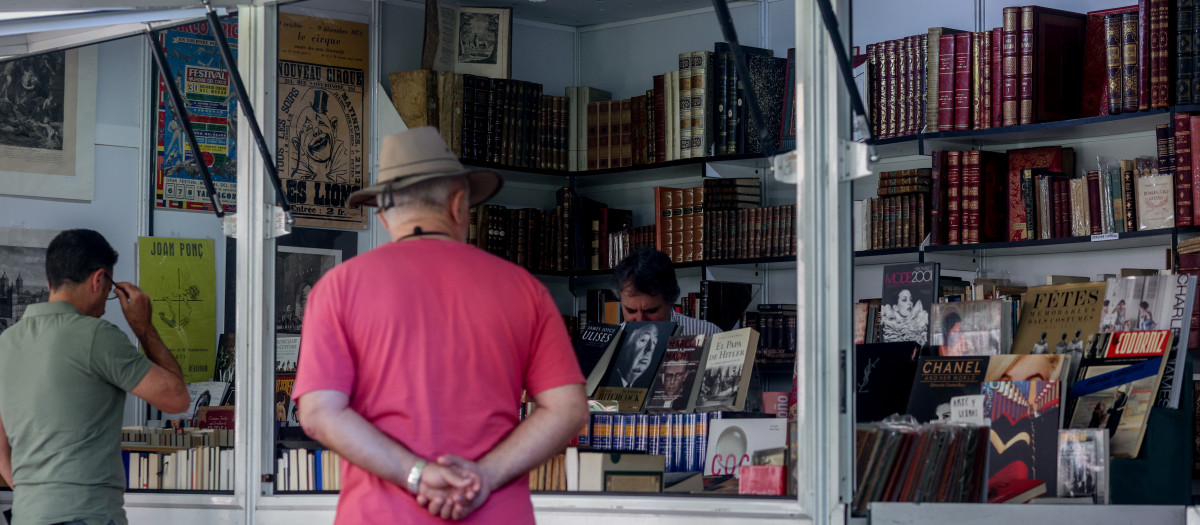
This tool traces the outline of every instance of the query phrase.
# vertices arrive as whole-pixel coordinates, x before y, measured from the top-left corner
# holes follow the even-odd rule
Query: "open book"
[[[511,77],[511,8],[459,7],[426,0],[425,36],[422,54],[422,68],[488,77],[506,79]]]

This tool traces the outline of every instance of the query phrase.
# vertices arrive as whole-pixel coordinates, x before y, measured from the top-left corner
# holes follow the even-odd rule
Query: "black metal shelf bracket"
[[[212,181],[212,177],[207,165],[204,160],[194,133],[191,122],[174,76],[166,59],[164,52],[156,40],[157,33],[148,23],[145,34],[155,62],[167,90],[169,102],[176,118],[185,134],[192,153],[192,159],[199,171],[206,191],[215,214],[218,218],[222,218],[225,214]]]
[[[241,76],[218,18],[209,1],[203,0],[209,27],[220,51],[220,55],[230,78],[241,111],[247,120],[248,125],[253,135],[269,180],[274,188],[279,205],[284,213],[288,224],[293,224],[294,220],[291,214],[291,208],[281,183],[274,160],[263,136],[254,110],[243,83]]]

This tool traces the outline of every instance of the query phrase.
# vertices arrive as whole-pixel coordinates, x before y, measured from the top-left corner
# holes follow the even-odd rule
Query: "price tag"
[[[1091,242],[1110,241],[1119,239],[1120,237],[1119,233],[1114,232],[1112,233],[1091,235]]]

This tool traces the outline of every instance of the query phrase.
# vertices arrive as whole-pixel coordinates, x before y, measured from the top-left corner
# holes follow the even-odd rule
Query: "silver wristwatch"
[[[418,493],[420,480],[424,469],[426,466],[426,461],[418,459],[412,467],[407,477],[407,488],[414,495]]]

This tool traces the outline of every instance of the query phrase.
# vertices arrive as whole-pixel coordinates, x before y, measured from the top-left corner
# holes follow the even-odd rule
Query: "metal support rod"
[[[275,191],[277,199],[287,218],[289,224],[293,222],[290,212],[291,208],[281,183],[274,160],[267,146],[240,74],[219,20],[209,1],[205,0],[206,14],[212,34],[220,51],[221,58],[231,78],[231,84],[237,97],[241,112],[246,118],[252,132],[269,179]]]
[[[750,111],[751,116],[755,122],[759,140],[764,156],[773,157],[776,153],[775,146],[770,139],[769,131],[765,124],[755,91],[749,82],[749,73],[747,64],[738,41],[726,0],[713,0],[714,8],[725,39],[729,44],[735,62],[735,66],[740,83],[744,82],[744,91]]]
[[[175,116],[185,133],[193,155],[193,161],[199,170],[210,201],[218,218],[222,218],[225,214],[223,207],[219,201],[209,170],[202,157],[185,105],[163,51],[156,41],[157,33],[147,23],[146,36],[155,62],[166,85],[170,103]]]

